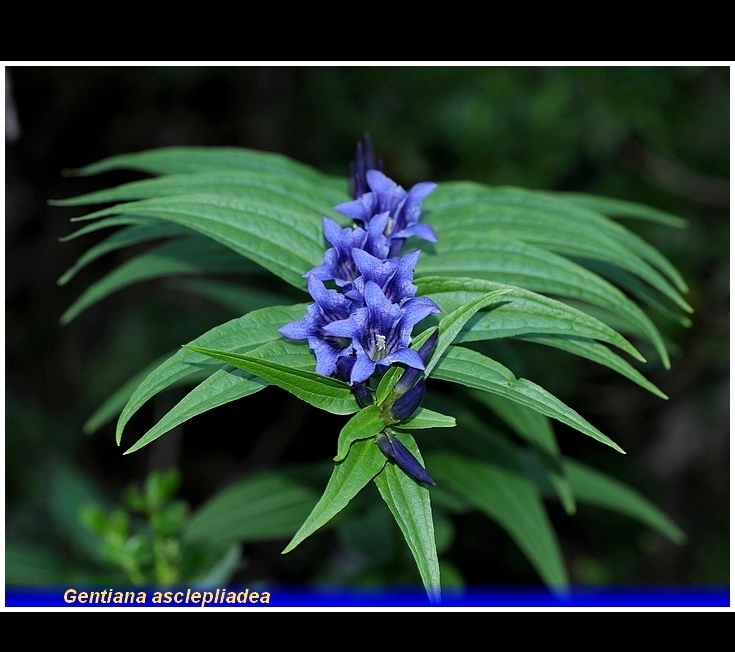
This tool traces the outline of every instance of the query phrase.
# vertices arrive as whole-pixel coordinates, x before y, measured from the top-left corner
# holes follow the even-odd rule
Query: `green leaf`
[[[523,335],[519,339],[543,345],[557,348],[566,351],[608,367],[664,400],[668,399],[667,395],[647,379],[626,361],[602,344],[593,340],[555,335]]]
[[[564,192],[559,194],[564,200],[572,202],[579,206],[601,213],[610,217],[626,217],[640,219],[676,228],[685,228],[688,224],[687,220],[681,218],[655,208],[645,205],[625,200],[575,192]]]
[[[240,398],[256,393],[265,387],[268,383],[247,373],[240,370],[228,370],[224,369],[216,371],[200,383],[170,410],[132,446],[124,454],[130,454],[142,448],[186,421],[201,413]]]
[[[139,243],[159,239],[180,236],[191,235],[191,231],[175,225],[165,224],[140,224],[127,227],[114,233],[105,240],[87,250],[70,269],[61,276],[57,282],[60,285],[65,285],[81,269],[95,260],[108,253]]]
[[[579,230],[577,239],[593,237],[598,234],[611,238],[664,272],[681,291],[686,291],[686,285],[677,271],[663,255],[643,239],[599,212],[584,207],[561,194],[510,187],[492,187],[466,182],[443,183],[425,202],[424,208],[435,213],[464,206],[482,210],[483,206],[490,207],[495,211],[511,210],[520,211],[521,215],[533,214],[536,220],[561,219],[576,226]],[[468,217],[470,226],[480,211],[471,210]],[[441,215],[437,216],[432,215],[431,219],[441,219]]]
[[[431,374],[434,377],[500,395],[560,421],[581,432],[590,436],[624,454],[619,446],[558,399],[539,386],[525,379],[518,379],[503,365],[475,351],[452,345]]]
[[[260,360],[252,356],[188,345],[185,347],[194,352],[216,358],[248,372],[282,388],[314,406],[336,414],[350,414],[358,411],[359,407],[352,391],[347,384],[313,372],[293,368],[267,360]]]
[[[283,551],[283,555],[289,552],[305,539],[327,523],[336,515],[358,494],[360,490],[382,470],[387,461],[373,440],[354,441],[346,458],[335,465],[325,490],[318,502],[293,538]]]
[[[564,465],[565,472],[580,503],[584,503],[607,509],[622,514],[638,521],[681,545],[686,542],[687,537],[677,525],[660,510],[636,490],[618,480],[579,462],[567,460]]]
[[[660,334],[653,323],[641,309],[614,286],[597,275],[566,259],[539,248],[516,241],[507,240],[481,241],[464,239],[453,234],[436,245],[439,255],[428,255],[425,251],[417,265],[417,278],[424,276],[452,276],[484,279],[508,285],[519,286],[535,292],[582,300],[593,305],[605,308],[625,319],[652,342],[665,365],[669,366],[668,354]]]
[[[599,223],[580,224],[564,215],[553,215],[533,209],[491,205],[475,204],[443,211],[433,222],[440,242],[451,233],[460,235],[468,240],[483,239],[511,238],[547,249],[569,257],[588,259],[614,265],[640,277],[687,310],[689,306],[663,275],[631,249],[600,229]]]
[[[124,454],[128,454],[138,450],[184,422],[204,412],[241,398],[251,395],[266,387],[269,383],[242,370],[227,366],[214,372],[209,371],[208,377],[201,382],[170,410],[129,449]],[[249,351],[253,357],[269,360],[273,358],[288,362],[289,367],[300,369],[312,369],[314,365],[313,356],[304,346],[291,341],[275,340]]]
[[[126,382],[110,396],[104,402],[88,419],[82,428],[86,434],[92,434],[120,413],[139,385],[144,381],[146,377],[171,356],[166,354],[145,367]],[[191,383],[201,382],[206,376],[198,378],[193,374],[187,379]]]
[[[547,417],[529,408],[498,395],[485,392],[473,392],[472,395],[478,400],[489,407],[521,437],[530,443],[536,451],[561,502],[567,514],[572,515],[576,512],[576,505],[571,485],[563,470],[562,459],[551,423]]]
[[[324,250],[321,214],[302,208],[298,210],[285,205],[283,201],[268,203],[214,195],[183,195],[173,197],[155,198],[121,204],[86,215],[85,220],[117,214],[143,215],[189,228],[216,241],[248,259],[252,260],[299,289],[305,288],[303,273],[321,262]]]
[[[457,426],[455,417],[445,415],[431,410],[421,407],[408,419],[400,422],[393,425],[393,427],[403,430],[423,429],[432,428],[444,428]]]
[[[374,479],[383,499],[386,503],[400,528],[417,565],[423,584],[431,602],[438,604],[441,598],[440,569],[437,555],[429,490],[406,475],[399,467],[392,463],[386,465],[381,473]],[[413,438],[409,435],[395,435],[423,465],[423,460]]]
[[[428,377],[431,371],[444,352],[454,340],[468,321],[480,310],[490,305],[509,292],[509,289],[495,289],[472,299],[443,317],[439,324],[439,334],[435,350],[426,366],[424,373]],[[396,367],[387,372],[381,380],[376,391],[376,400],[380,405],[385,402],[400,376],[400,368]],[[418,350],[430,335],[433,329],[428,329],[413,340],[411,348]]]
[[[155,219],[149,217],[129,215],[104,218],[87,224],[68,235],[60,238],[60,242],[66,242],[102,229],[119,226],[144,225],[151,225],[156,223]],[[71,222],[78,221],[77,218],[72,218]]]
[[[194,512],[184,529],[184,537],[186,541],[214,543],[237,540],[242,541],[258,541],[288,537],[294,532],[313,506],[318,496],[314,490],[295,482],[283,474],[275,472],[264,472],[246,478],[224,489]]]
[[[476,341],[529,334],[551,334],[596,339],[613,344],[640,360],[645,361],[640,353],[616,331],[597,319],[561,302],[530,291],[480,279],[431,277],[416,280],[419,294],[429,296],[444,310],[451,310],[483,293],[504,288],[509,293],[492,310],[475,315],[457,337],[456,342]]]
[[[333,458],[337,463],[346,457],[353,442],[357,440],[367,439],[375,436],[387,426],[380,418],[380,407],[376,405],[371,405],[362,409],[353,416],[342,429],[338,438],[337,455]]]
[[[129,169],[158,174],[174,174],[232,170],[273,173],[288,177],[306,179],[316,183],[325,183],[327,178],[311,167],[279,154],[240,148],[222,147],[167,147],[135,153],[118,155],[67,173],[85,176],[118,169]]]
[[[242,564],[242,560],[241,547],[237,544],[233,544],[227,548],[220,558],[215,561],[214,565],[203,572],[190,581],[193,587],[198,588],[219,588],[224,585],[228,585],[234,574]]]
[[[61,317],[61,323],[66,324],[92,305],[113,293],[140,281],[180,274],[225,273],[242,273],[254,270],[251,263],[217,243],[202,237],[197,236],[169,242],[128,261],[89,287]]]
[[[171,175],[138,181],[72,198],[53,202],[52,204],[64,206],[106,203],[191,194],[209,194],[269,201],[280,201],[292,207],[308,208],[320,214],[331,214],[334,206],[349,199],[345,193],[324,185],[316,185],[308,180],[291,176],[285,184],[283,174],[235,170],[219,170],[215,172],[207,172]]]
[[[247,351],[282,338],[276,328],[302,317],[306,309],[306,304],[297,304],[292,306],[275,306],[253,312],[220,325],[191,341],[190,345],[234,351]],[[128,401],[119,418],[116,431],[116,442],[120,443],[125,425],[137,410],[152,397],[165,389],[195,373],[208,368],[213,373],[223,366],[210,357],[182,348],[147,376]]]
[[[437,481],[453,489],[476,508],[498,523],[510,536],[529,560],[546,584],[553,588],[564,590],[568,587],[568,581],[557,539],[538,491],[531,481],[507,468],[486,462],[480,462],[449,453],[433,453],[428,456],[428,462]]]

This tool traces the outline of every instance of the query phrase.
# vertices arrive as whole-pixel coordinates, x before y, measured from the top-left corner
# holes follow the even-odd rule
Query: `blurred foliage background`
[[[27,584],[119,580],[125,563],[114,539],[132,525],[112,509],[160,482],[174,492],[175,480],[150,472],[178,468],[181,481],[166,536],[174,534],[186,504],[193,510],[244,474],[306,461],[328,462],[342,419],[325,415],[273,388],[195,418],[136,454],[125,456],[115,444],[113,422],[87,437],[83,423],[104,400],[145,365],[235,314],[186,293],[173,282],[148,282],[123,290],[62,328],[58,318],[84,288],[132,254],[128,249],[95,261],[66,286],[57,288],[56,281],[101,234],[60,244],[78,210],[48,206],[47,200],[73,196],[141,177],[133,173],[109,173],[104,179],[65,177],[60,172],[116,154],[172,145],[242,146],[282,153],[330,173],[345,175],[357,140],[368,131],[388,174],[406,187],[418,181],[468,180],[538,189],[583,191],[642,202],[688,219],[683,231],[635,222],[625,223],[668,256],[685,276],[695,312],[689,329],[652,314],[671,346],[672,370],[648,364],[643,372],[671,398],[663,401],[601,367],[544,347],[525,374],[580,412],[627,451],[625,458],[556,424],[561,450],[639,488],[686,531],[689,541],[682,548],[630,521],[587,506],[570,518],[554,505],[549,506],[573,584],[720,586],[729,582],[729,67],[6,67],[6,393],[5,397],[6,513],[6,583]],[[317,536],[286,557],[279,555],[286,540],[244,543],[241,558],[224,549],[225,575],[240,583],[350,582],[360,550],[360,523]],[[442,527],[444,555],[468,584],[520,585],[540,581],[504,532],[479,515],[467,514]],[[158,397],[133,418],[126,439],[130,444],[183,395],[184,389]],[[384,514],[367,512],[362,527],[391,527]]]

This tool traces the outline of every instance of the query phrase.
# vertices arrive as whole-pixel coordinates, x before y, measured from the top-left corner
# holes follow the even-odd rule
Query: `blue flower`
[[[335,210],[353,219],[365,227],[375,215],[388,212],[389,219],[384,232],[390,242],[389,256],[394,256],[399,253],[406,239],[411,236],[416,236],[431,242],[437,242],[435,233],[429,225],[418,222],[421,212],[421,203],[436,187],[436,183],[422,182],[414,185],[408,192],[377,169],[366,171],[365,178],[371,191],[363,194],[352,201],[336,205]]]
[[[302,320],[289,323],[279,328],[278,332],[291,340],[307,339],[309,347],[316,355],[316,372],[326,376],[331,376],[337,373],[339,359],[351,353],[350,340],[331,335],[323,329],[330,323],[348,318],[351,313],[352,300],[335,290],[327,289],[316,276],[310,275],[308,281],[308,290],[315,302],[307,307],[307,312]]]
[[[365,307],[357,309],[346,319],[331,322],[323,327],[324,332],[336,338],[350,338],[356,357],[355,363],[351,372],[350,383],[365,382],[375,371],[377,366],[387,367],[397,362],[423,371],[425,367],[419,353],[409,348],[411,331],[416,324],[430,314],[441,312],[435,303],[426,297],[411,298],[401,305],[391,302],[375,282],[366,281],[364,291]]]
[[[365,285],[369,281],[375,282],[392,303],[400,303],[415,296],[418,287],[413,284],[413,274],[420,254],[419,250],[412,251],[400,258],[380,259],[363,250],[353,249],[352,256],[356,267],[361,275],[355,279],[353,291],[347,293],[352,299],[361,300]]]
[[[354,227],[342,228],[336,221],[323,217],[323,229],[325,237],[332,247],[325,252],[322,264],[316,267],[304,276],[312,274],[323,281],[332,280],[346,291],[350,289],[352,283],[360,274],[353,258],[353,250],[357,249],[366,251],[377,258],[383,258],[387,257],[389,247],[388,240],[383,234],[389,218],[388,213],[376,215],[366,224],[366,228]]]

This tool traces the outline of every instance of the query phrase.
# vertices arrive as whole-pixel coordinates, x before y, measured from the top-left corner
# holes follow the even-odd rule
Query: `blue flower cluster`
[[[362,405],[373,403],[368,380],[382,373],[391,365],[400,364],[408,368],[393,394],[398,397],[390,409],[396,420],[408,418],[419,406],[423,397],[425,385],[422,372],[432,352],[437,337],[431,338],[418,352],[410,348],[412,330],[417,323],[429,315],[440,311],[437,305],[427,297],[417,297],[413,277],[420,250],[415,250],[399,256],[407,237],[414,236],[436,243],[435,233],[429,225],[419,223],[422,202],[437,186],[428,182],[415,184],[408,192],[384,174],[366,135],[364,145],[358,144],[356,160],[351,166],[350,185],[354,200],[336,205],[335,210],[355,221],[351,227],[343,228],[333,220],[323,217],[323,233],[330,247],[324,255],[323,262],[305,274],[309,293],[314,300],[301,320],[284,325],[278,332],[290,339],[306,339],[316,358],[316,372],[326,376],[333,376],[349,382]],[[404,468],[398,458],[412,455],[397,440],[385,434],[378,442],[382,450]],[[423,473],[418,479],[425,482],[428,474],[416,463]]]

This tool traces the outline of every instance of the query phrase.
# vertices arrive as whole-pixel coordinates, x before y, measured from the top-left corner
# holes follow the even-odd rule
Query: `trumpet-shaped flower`
[[[418,352],[409,348],[411,332],[416,323],[429,315],[440,311],[434,302],[426,297],[411,298],[401,305],[391,302],[374,281],[366,281],[364,291],[365,307],[357,309],[346,319],[331,322],[323,327],[323,332],[332,337],[350,339],[356,358],[350,377],[351,384],[367,380],[375,371],[377,366],[386,367],[399,362],[409,367],[424,370],[424,364]]]
[[[369,281],[375,282],[392,303],[400,303],[415,296],[417,288],[413,283],[413,274],[420,254],[419,250],[412,251],[400,258],[380,259],[363,250],[354,249],[352,253],[355,265],[360,274],[355,280],[353,290],[347,296],[359,300],[364,292],[365,284]]]
[[[308,281],[308,290],[315,302],[307,307],[307,312],[302,320],[289,323],[279,328],[278,332],[290,339],[307,339],[309,347],[316,356],[316,372],[326,376],[333,376],[338,370],[338,360],[350,353],[350,340],[328,334],[324,329],[330,323],[347,318],[351,312],[351,300],[335,290],[327,289],[322,281],[310,274]]]
[[[383,234],[389,219],[388,213],[376,215],[366,224],[366,228],[358,227],[341,228],[337,222],[328,218],[323,218],[323,229],[325,237],[332,247],[325,252],[322,264],[311,270],[307,275],[312,274],[323,281],[333,280],[337,285],[347,291],[353,282],[360,274],[353,258],[353,249],[363,250],[378,258],[384,258],[388,255],[389,244],[387,238]]]
[[[418,222],[421,212],[421,203],[436,187],[436,183],[422,182],[414,185],[408,192],[377,169],[366,171],[365,178],[371,191],[363,194],[352,201],[340,204],[334,209],[353,219],[366,228],[373,216],[386,212],[390,215],[384,232],[390,243],[389,257],[399,253],[406,239],[411,236],[416,236],[431,242],[437,242],[435,233],[429,225]]]

